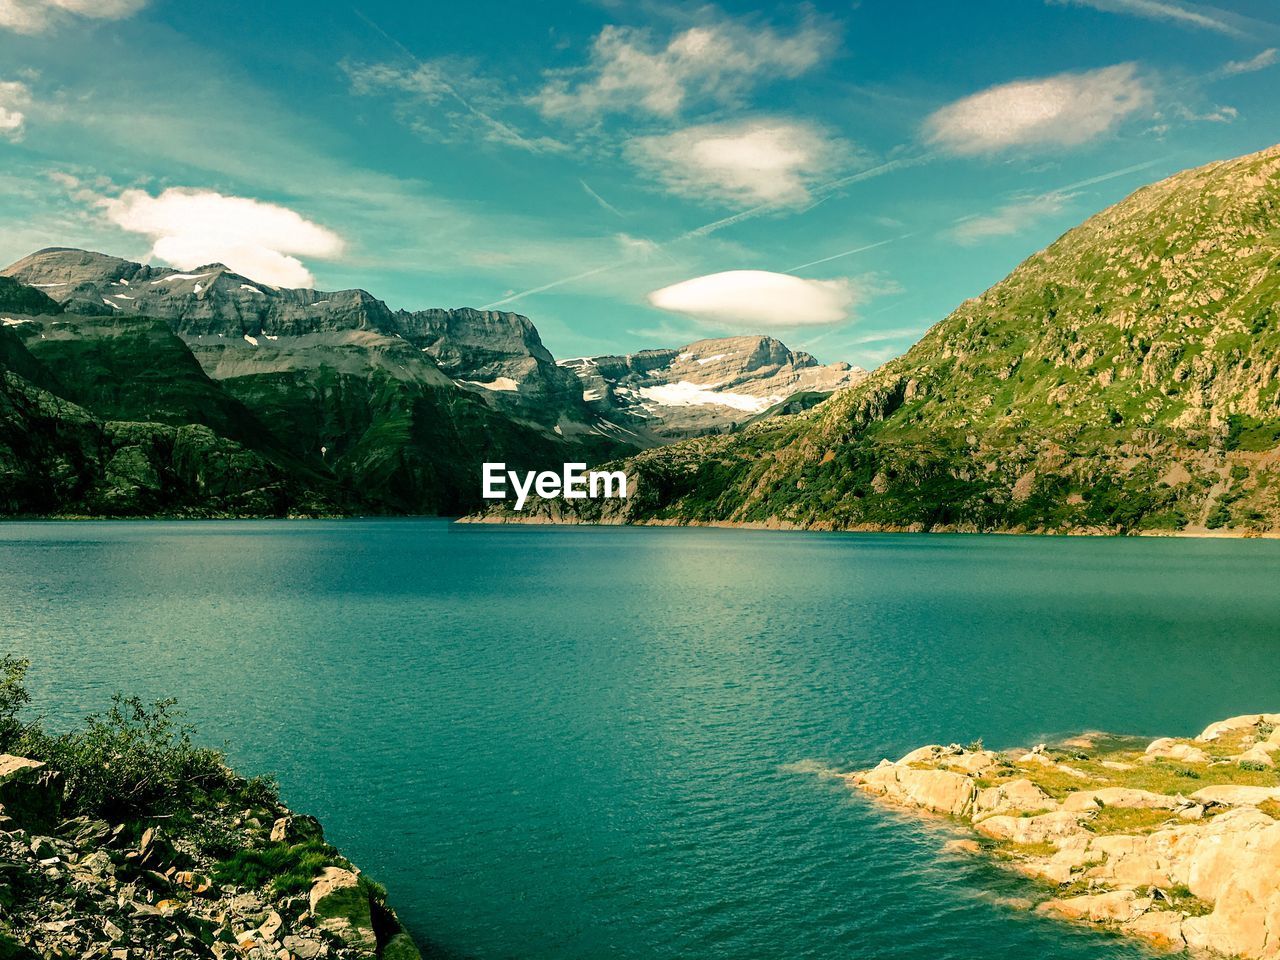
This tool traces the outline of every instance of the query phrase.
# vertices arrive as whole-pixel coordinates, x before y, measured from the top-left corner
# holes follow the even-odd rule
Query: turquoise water
[[[1280,542],[827,535],[708,530],[453,527],[439,521],[0,525],[0,634],[5,648],[33,658],[35,694],[54,725],[102,705],[113,690],[182,698],[208,741],[226,741],[245,772],[276,771],[291,805],[320,815],[332,840],[387,886],[408,924],[443,957],[506,958],[1111,958],[1144,956],[1131,943],[1039,919],[998,901],[1027,891],[984,865],[941,855],[942,830],[880,810],[814,771],[861,766],[927,742],[984,739],[999,748],[1090,727],[1140,733],[1192,733],[1221,716],[1280,708]]]

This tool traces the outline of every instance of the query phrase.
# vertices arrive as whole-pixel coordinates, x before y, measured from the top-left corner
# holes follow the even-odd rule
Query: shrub
[[[88,717],[82,728],[56,738],[40,735],[36,754],[62,773],[67,783],[66,803],[74,813],[101,817],[112,822],[191,808],[192,803],[215,790],[229,790],[235,779],[225,764],[223,752],[193,745],[190,726],[180,722],[183,715],[173,699],[157,701],[149,707],[138,698],[115,694],[109,711]]]
[[[21,717],[21,713],[31,700],[24,684],[30,661],[6,655],[0,659],[0,753],[23,753],[36,726],[34,722],[25,722]]]

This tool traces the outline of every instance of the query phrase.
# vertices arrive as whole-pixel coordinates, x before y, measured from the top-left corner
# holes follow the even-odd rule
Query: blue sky
[[[395,306],[492,306],[530,315],[557,357],[628,351],[735,332],[767,332],[821,357],[873,366],[904,351],[926,328],[1076,223],[1143,184],[1188,167],[1280,142],[1280,11],[1268,0],[1210,6],[1174,0],[1023,0],[700,5],[634,2],[407,4],[384,1],[193,5],[159,0],[0,0],[0,260],[7,262],[45,245],[74,245],[188,268],[217,258],[264,282],[365,287]]]

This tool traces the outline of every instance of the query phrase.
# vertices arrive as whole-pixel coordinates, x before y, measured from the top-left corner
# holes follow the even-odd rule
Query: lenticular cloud
[[[688,280],[653,292],[648,297],[649,303],[660,309],[730,327],[751,329],[792,327],[835,324],[847,320],[858,299],[857,289],[849,279],[815,280],[765,271],[742,270],[717,273]]]

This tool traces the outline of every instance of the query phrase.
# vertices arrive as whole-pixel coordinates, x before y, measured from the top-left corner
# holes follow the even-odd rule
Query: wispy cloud
[[[1168,22],[1187,27],[1207,30],[1231,36],[1242,36],[1242,30],[1232,21],[1232,15],[1203,4],[1192,6],[1165,0],[1048,0],[1050,4],[1084,6],[1106,12],[1127,14],[1148,19]]]
[[[0,86],[0,136],[12,140],[21,139],[28,109],[32,101],[30,89],[26,84],[18,81],[1,81]]]
[[[1216,72],[1218,77],[1233,76],[1251,73],[1266,69],[1280,62],[1280,51],[1275,48],[1269,48],[1249,59],[1238,61],[1229,61]]]
[[[1063,212],[1069,208],[1071,202],[1089,188],[1105,182],[1134,174],[1168,162],[1169,157],[1162,157],[1089,177],[1043,193],[1018,196],[999,206],[993,212],[960,218],[945,234],[962,245],[972,245],[991,237],[1016,235],[1036,225],[1043,220]]]
[[[0,0],[0,28],[28,35],[44,32],[78,17],[97,19],[120,19],[130,16],[148,5],[149,0]]]
[[[1134,64],[1123,64],[1081,73],[1066,73],[1040,79],[1018,81],[995,86],[941,108],[924,121],[924,136],[930,144],[958,156],[993,153],[1019,147],[1078,146],[1108,133],[1126,118],[1150,106],[1155,95]]]
[[[669,117],[695,103],[734,104],[747,91],[770,80],[798,77],[816,66],[832,53],[836,45],[834,25],[812,18],[788,33],[767,25],[713,13],[704,14],[705,22],[683,30],[662,41],[652,29],[614,25],[606,26],[594,40],[587,65],[549,74],[543,87],[530,100],[545,116],[576,121],[589,121],[607,113],[641,113]]]
[[[959,244],[969,246],[992,237],[1016,235],[1033,226],[1046,218],[1063,212],[1076,193],[1051,192],[1035,196],[1025,197],[1000,206],[993,213],[964,218],[948,231],[948,235]]]
[[[781,117],[699,125],[667,134],[636,138],[627,145],[626,155],[636,167],[677,195],[701,201],[747,205],[804,206],[811,201],[811,188],[825,179],[837,166],[846,164],[857,155],[855,150],[811,123]]]
[[[435,141],[485,141],[538,153],[563,151],[567,146],[554,138],[543,136],[527,136],[494,114],[505,99],[492,82],[481,76],[467,61],[448,59],[421,61],[416,59],[410,64],[341,62],[340,66],[349,79],[352,92],[358,95],[390,97],[397,119],[425,139]]]

